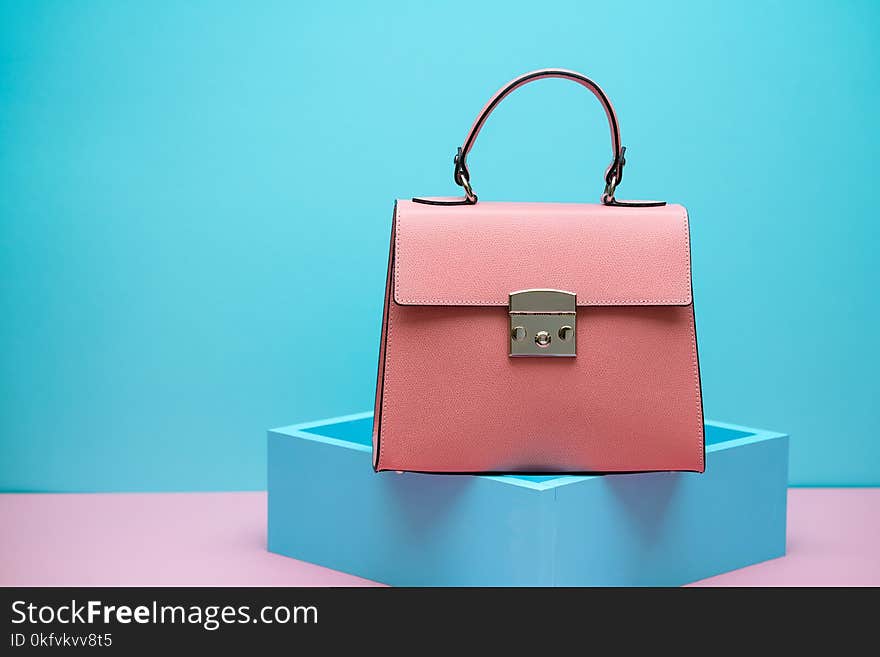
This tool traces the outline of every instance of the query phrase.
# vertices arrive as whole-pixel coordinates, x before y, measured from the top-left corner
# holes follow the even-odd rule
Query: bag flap
[[[690,305],[692,297],[688,219],[686,209],[679,205],[644,208],[617,207],[594,204],[563,204],[480,202],[473,205],[444,206],[405,201],[397,201],[394,235],[394,301],[400,305],[477,306],[507,306],[509,292],[539,287],[575,292],[578,306],[641,305]]]

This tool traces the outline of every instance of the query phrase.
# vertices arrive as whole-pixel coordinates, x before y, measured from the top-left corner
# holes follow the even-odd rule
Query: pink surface
[[[697,582],[696,586],[880,586],[880,488],[856,489],[790,489],[788,500],[787,556]]]
[[[0,496],[0,585],[11,586],[237,585],[266,586],[361,586],[373,583],[360,578],[268,553],[265,548],[266,497],[264,493],[186,493],[176,494],[8,494]],[[788,556],[698,582],[703,586],[802,585],[880,585],[880,489],[794,489],[789,492]]]
[[[0,585],[21,586],[358,586],[372,582],[303,562],[266,552],[266,494],[262,492],[233,493],[63,494],[9,494],[0,496]]]

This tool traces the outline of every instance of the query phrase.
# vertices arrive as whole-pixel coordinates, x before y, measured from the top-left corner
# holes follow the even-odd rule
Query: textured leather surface
[[[392,231],[392,247],[385,306],[374,431],[374,462],[377,469],[434,472],[623,472],[657,470],[703,470],[703,423],[697,350],[690,284],[686,214],[680,206],[638,209],[580,205],[480,203],[476,206],[428,206],[399,201]],[[578,292],[577,358],[509,358],[507,292],[528,287],[557,287]],[[529,253],[533,264],[512,269],[504,266]],[[401,300],[430,305],[403,305],[395,301],[395,289]]]
[[[484,202],[468,206],[435,206],[409,201],[398,201],[395,243],[394,300],[402,305],[507,305],[509,292],[532,288],[553,288],[577,293],[578,305],[687,305],[691,303],[690,257],[687,213],[681,205],[646,208],[631,208],[586,204],[553,204]]]

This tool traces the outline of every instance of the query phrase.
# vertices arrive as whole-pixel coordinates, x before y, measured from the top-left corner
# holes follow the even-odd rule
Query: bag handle
[[[502,100],[518,88],[536,80],[551,78],[567,79],[577,83],[589,90],[601,103],[608,119],[611,135],[613,160],[605,171],[605,188],[601,198],[603,204],[610,205],[616,204],[614,197],[615,190],[622,180],[625,161],[625,147],[621,146],[619,125],[615,111],[603,90],[592,80],[577,72],[563,69],[541,69],[524,74],[512,80],[496,92],[483,108],[477,117],[454,159],[454,182],[464,188],[466,204],[473,204],[478,201],[470,182],[470,173],[468,169],[466,159],[479,133],[489,116]]]

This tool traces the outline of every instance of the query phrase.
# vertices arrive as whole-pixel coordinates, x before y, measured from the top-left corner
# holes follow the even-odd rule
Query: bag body
[[[683,206],[657,202],[627,202],[614,199],[625,163],[616,116],[602,90],[583,75],[555,68],[523,75],[502,88],[484,109],[456,157],[455,181],[466,189],[464,197],[402,200],[395,203],[382,327],[373,436],[374,469],[440,473],[600,473],[675,470],[704,471],[703,413],[692,294],[688,214]],[[558,76],[581,83],[603,101],[611,127],[614,159],[606,172],[605,191],[600,204],[510,203],[477,201],[465,159],[486,117],[503,97],[529,80]]]

